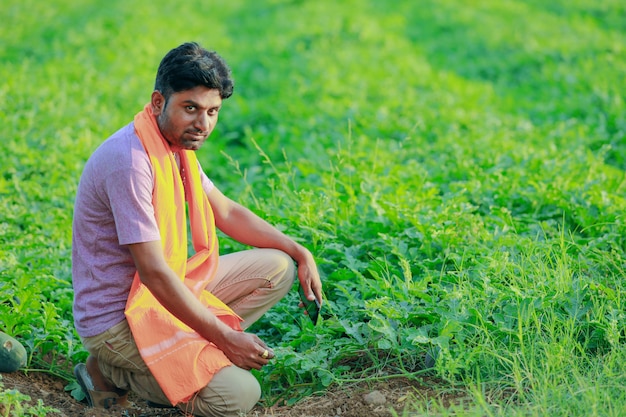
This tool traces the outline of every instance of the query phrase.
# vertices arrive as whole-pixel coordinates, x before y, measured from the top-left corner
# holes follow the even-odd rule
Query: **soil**
[[[332,389],[320,396],[312,396],[304,399],[292,406],[276,405],[269,407],[258,405],[246,415],[250,417],[392,417],[392,408],[400,415],[411,401],[433,401],[446,403],[457,402],[462,398],[450,396],[442,396],[442,389],[436,389],[437,381],[424,378],[420,381],[410,380],[402,378],[396,378],[385,381],[372,383],[366,381]],[[59,413],[49,413],[48,417],[151,417],[184,416],[185,414],[175,409],[161,409],[148,407],[145,401],[134,397],[130,393],[129,399],[134,403],[134,407],[128,409],[112,408],[108,410],[100,410],[87,407],[86,403],[76,401],[70,394],[64,390],[65,382],[45,373],[30,372],[27,374],[19,372],[1,374],[5,390],[14,389],[30,397],[32,405],[41,399],[44,405],[56,408]],[[6,415],[5,407],[0,404],[0,415]]]

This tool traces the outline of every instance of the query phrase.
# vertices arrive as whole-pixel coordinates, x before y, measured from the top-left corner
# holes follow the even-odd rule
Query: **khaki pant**
[[[255,249],[222,256],[215,278],[206,288],[228,305],[244,319],[242,326],[247,328],[285,295],[291,289],[295,276],[295,267],[291,258],[283,252],[272,249]],[[163,404],[169,404],[168,400],[140,356],[126,320],[94,337],[82,338],[82,342],[89,353],[97,358],[101,370],[105,377],[119,388],[131,390],[144,399]],[[178,404],[179,408],[189,413],[201,416],[237,416],[250,410],[260,398],[261,393],[258,381],[250,372],[232,365],[219,371],[205,388],[201,389],[189,402]]]

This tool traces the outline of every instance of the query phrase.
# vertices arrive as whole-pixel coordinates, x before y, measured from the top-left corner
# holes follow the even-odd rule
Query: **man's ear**
[[[151,96],[151,105],[152,111],[155,116],[159,116],[163,111],[165,107],[165,99],[163,95],[157,90],[153,91],[153,92]]]

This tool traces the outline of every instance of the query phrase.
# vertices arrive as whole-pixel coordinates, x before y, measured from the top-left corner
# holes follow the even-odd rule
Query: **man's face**
[[[217,89],[212,89],[202,86],[198,86],[189,90],[173,93],[166,102],[162,94],[157,91],[153,92],[151,101],[153,113],[155,114],[159,128],[162,134],[169,143],[173,150],[185,149],[198,150],[213,130],[218,120],[218,113],[221,107],[222,99]]]

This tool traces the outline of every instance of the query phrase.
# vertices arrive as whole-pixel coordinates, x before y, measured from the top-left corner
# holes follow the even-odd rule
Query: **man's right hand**
[[[254,334],[231,330],[224,335],[225,336],[213,340],[217,347],[224,352],[234,365],[246,370],[255,369],[259,369],[266,364],[275,356],[273,350],[266,345],[259,337]],[[267,354],[264,357],[266,350]]]

